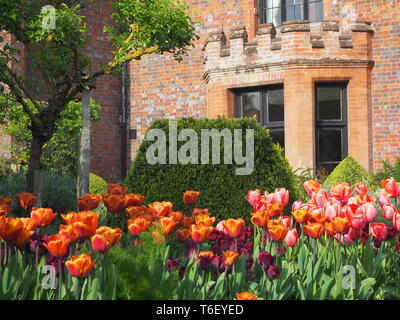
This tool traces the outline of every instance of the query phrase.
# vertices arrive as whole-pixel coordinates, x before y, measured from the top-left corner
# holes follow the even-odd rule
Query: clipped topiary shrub
[[[347,182],[353,187],[357,182],[364,181],[371,185],[372,181],[372,177],[355,159],[350,156],[348,156],[335,168],[325,181],[325,185],[328,186],[338,182]]]
[[[107,182],[102,178],[92,173],[90,173],[89,178],[89,193],[99,194],[103,194],[107,193]]]
[[[148,130],[155,129],[161,129],[166,135],[166,164],[149,164],[146,158],[146,153],[150,147],[154,148],[154,144],[157,138],[152,141],[143,141],[124,184],[129,187],[130,191],[144,195],[147,203],[155,201],[170,201],[174,203],[174,210],[184,210],[189,208],[183,204],[182,197],[183,192],[189,190],[200,191],[199,201],[196,205],[197,208],[206,208],[219,219],[224,219],[230,217],[248,217],[251,210],[245,198],[249,189],[273,192],[275,188],[284,187],[290,191],[292,201],[298,198],[299,192],[291,169],[281,147],[273,143],[268,129],[259,125],[255,118],[227,119],[221,117],[216,119],[200,119],[186,118],[176,121],[178,135],[184,129],[193,129],[197,134],[198,139],[197,156],[199,164],[180,164],[170,164],[169,153],[169,120],[165,119],[156,120]],[[212,164],[212,147],[209,142],[209,165],[200,159],[205,155],[201,151],[201,129],[216,129],[219,133],[226,128],[233,135],[234,129],[243,129],[242,143],[242,155],[246,157],[246,129],[254,129],[254,171],[248,175],[236,175],[236,169],[246,165],[239,165],[234,161],[230,164],[225,164],[224,157],[224,147],[225,139],[221,138],[220,143],[220,164]],[[189,139],[177,142],[177,150],[182,151],[181,147],[186,144]]]

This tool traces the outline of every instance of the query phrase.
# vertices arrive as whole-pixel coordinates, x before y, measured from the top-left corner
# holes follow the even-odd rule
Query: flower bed
[[[200,192],[188,191],[183,194],[183,203],[192,208],[190,212],[174,211],[172,202],[154,202],[145,207],[145,198],[138,194],[130,194],[127,189],[118,185],[108,185],[108,193],[104,195],[89,194],[78,198],[79,212],[57,214],[47,208],[34,208],[35,196],[27,193],[17,194],[16,199],[30,217],[22,218],[11,217],[13,199],[0,197],[0,258],[1,276],[0,297],[4,299],[114,299],[119,297],[119,270],[113,259],[113,252],[124,249],[137,256],[149,253],[146,262],[158,281],[157,286],[168,288],[168,299],[378,299],[399,298],[400,212],[397,207],[400,194],[400,184],[392,178],[381,182],[383,188],[377,196],[372,195],[364,182],[357,183],[353,190],[345,182],[333,184],[328,193],[314,180],[307,181],[304,185],[310,197],[309,202],[294,201],[290,217],[282,214],[289,201],[289,192],[283,188],[262,194],[259,190],[250,190],[246,197],[251,209],[251,225],[247,226],[243,218],[219,221],[206,209],[195,208]],[[60,217],[62,221],[58,226],[59,233],[51,235],[46,234]],[[103,201],[108,213],[94,212]],[[149,251],[150,239],[155,250]]]

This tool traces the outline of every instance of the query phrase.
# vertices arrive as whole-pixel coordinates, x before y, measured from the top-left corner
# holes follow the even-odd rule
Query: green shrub
[[[373,179],[376,185],[380,185],[380,181],[391,178],[391,177],[395,178],[396,181],[400,181],[400,156],[393,165],[387,160],[381,160],[382,164],[382,169],[377,171],[373,176]]]
[[[56,173],[51,171],[44,172],[42,200],[42,207],[47,207],[58,213],[65,213],[69,211],[76,211],[76,183],[75,179],[65,176],[61,176]],[[14,198],[13,199],[13,208],[16,214],[20,211],[17,205],[15,194],[26,191],[26,176],[21,173],[14,173],[8,176],[0,178],[0,195]]]
[[[224,164],[224,139],[221,139],[221,164],[169,164],[167,154],[167,164],[150,165],[146,159],[146,152],[153,142],[144,140],[140,147],[136,158],[124,184],[128,186],[131,192],[139,193],[145,196],[147,203],[164,200],[173,202],[175,211],[188,209],[182,202],[182,193],[187,190],[196,190],[201,192],[196,208],[207,208],[219,219],[224,219],[228,217],[248,217],[251,210],[245,198],[248,190],[257,188],[261,190],[270,192],[279,187],[284,187],[290,191],[291,200],[298,198],[299,194],[292,171],[287,160],[283,155],[282,148],[273,143],[268,129],[259,125],[255,118],[229,119],[222,118],[212,119],[201,119],[185,118],[177,121],[178,133],[183,129],[194,129],[200,138],[200,129],[216,129],[220,131],[227,128],[233,133],[233,129],[254,129],[254,171],[249,175],[236,175],[237,164]],[[169,120],[161,119],[154,122],[149,130],[157,128],[163,130],[167,137],[167,151],[169,146],[168,140]],[[243,147],[246,147],[246,135],[243,133]],[[181,146],[186,142],[178,142],[178,151]]]
[[[105,194],[107,191],[107,182],[102,178],[92,173],[90,173],[89,178],[89,193],[100,194]]]
[[[368,183],[368,184],[372,184],[372,177],[355,159],[350,156],[348,156],[333,170],[326,180],[325,184],[328,186],[338,182],[348,182],[353,187],[357,182],[364,181]]]

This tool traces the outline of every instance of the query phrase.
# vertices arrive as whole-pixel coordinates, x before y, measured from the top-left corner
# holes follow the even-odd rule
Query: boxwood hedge
[[[187,190],[196,190],[201,192],[196,208],[208,208],[211,213],[221,220],[230,217],[248,217],[251,210],[245,198],[248,190],[257,188],[263,191],[273,192],[275,188],[284,187],[290,191],[292,201],[297,199],[299,193],[292,170],[279,145],[273,143],[268,129],[259,125],[255,118],[227,119],[223,117],[215,119],[203,119],[185,118],[177,121],[177,133],[184,129],[194,129],[199,137],[198,150],[200,163],[201,162],[200,145],[201,129],[216,129],[220,131],[227,128],[233,133],[233,129],[242,129],[243,155],[246,156],[246,129],[254,129],[254,171],[248,175],[237,175],[235,170],[238,166],[234,160],[232,164],[224,164],[224,138],[220,142],[220,164],[211,164],[211,154],[209,164],[180,164],[169,164],[168,150],[169,146],[169,122],[173,120],[160,119],[153,122],[146,134],[152,129],[160,129],[165,131],[167,148],[167,164],[149,164],[146,158],[147,149],[155,142],[144,139],[139,149],[136,157],[124,183],[133,192],[144,195],[147,203],[155,201],[170,201],[174,203],[174,210],[183,210],[189,213],[189,208],[184,205],[182,199],[183,192]],[[178,142],[178,150],[185,142]]]

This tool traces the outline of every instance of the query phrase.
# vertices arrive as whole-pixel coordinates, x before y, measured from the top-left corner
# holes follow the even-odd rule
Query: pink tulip
[[[294,201],[292,207],[292,211],[299,210],[299,209],[303,209],[304,207],[308,207],[308,205],[303,203],[302,201],[298,200],[296,201]]]
[[[393,226],[396,231],[396,232],[400,232],[400,210],[398,210],[393,216]]]
[[[284,239],[285,243],[290,247],[294,247],[297,243],[299,238],[297,230],[294,228],[289,228],[288,232],[287,233],[285,238]]]
[[[395,180],[392,176],[392,178],[381,181],[381,184],[384,189],[385,193],[389,196],[393,198],[400,196],[400,182],[395,183],[397,182]]]
[[[224,224],[225,220],[221,221],[217,224],[215,228],[216,230],[221,232],[225,234],[226,235],[228,235],[228,232]]]
[[[323,189],[321,189],[317,192],[313,192],[312,197],[313,200],[316,205],[322,208],[324,208],[325,205],[328,201],[329,200],[327,191]]]
[[[274,195],[274,199],[276,202],[280,202],[285,206],[288,204],[289,200],[289,191],[284,188],[278,188],[277,190],[276,188]]]
[[[388,204],[383,206],[382,211],[383,217],[388,220],[392,220],[392,219],[395,213],[396,209],[396,207],[392,204]]]
[[[352,228],[357,230],[361,229],[364,225],[365,221],[364,222],[364,217],[362,213],[356,213],[355,215],[354,213],[350,219],[351,226]]]
[[[367,222],[371,222],[375,220],[377,216],[377,211],[375,205],[369,202],[366,203],[365,203],[360,207],[363,214],[364,220]]]
[[[287,227],[289,227],[291,223],[291,218],[288,216],[281,216],[283,217],[279,218],[280,222]]]
[[[378,201],[382,208],[386,205],[390,204],[390,199],[384,196],[380,196],[378,200]]]
[[[339,215],[341,210],[341,206],[337,203],[332,201],[328,201],[330,202],[327,202],[323,210],[324,210],[324,216],[328,218],[331,222],[335,217],[339,217]]]
[[[261,197],[260,190],[256,189],[257,190],[249,190],[247,195],[246,198],[246,199],[253,208],[261,199]]]

